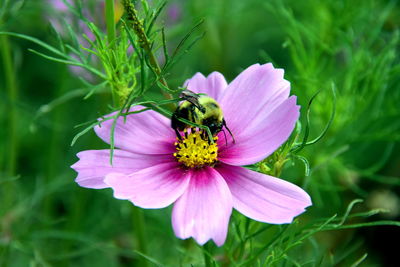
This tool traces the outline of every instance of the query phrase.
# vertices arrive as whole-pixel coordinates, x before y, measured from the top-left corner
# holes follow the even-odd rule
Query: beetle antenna
[[[232,133],[226,124],[226,122],[227,121],[223,120],[223,124],[226,129],[227,129],[233,140],[233,143],[235,143],[235,139]]]
[[[227,142],[226,134],[223,128],[222,130],[224,135],[226,146],[228,145]]]

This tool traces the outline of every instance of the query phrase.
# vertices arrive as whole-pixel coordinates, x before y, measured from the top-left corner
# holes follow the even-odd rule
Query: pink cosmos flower
[[[292,131],[299,116],[299,108],[296,104],[296,96],[290,96],[290,83],[283,78],[284,70],[276,69],[270,64],[261,65],[255,64],[245,70],[228,85],[221,73],[215,72],[206,77],[199,73],[184,83],[188,89],[197,93],[204,93],[217,100],[221,107],[227,124],[234,136],[236,143],[228,134],[226,141],[223,132],[219,133],[214,144],[200,138],[199,132],[188,131],[182,141],[178,141],[168,119],[153,111],[148,111],[127,116],[126,121],[122,117],[118,119],[114,133],[115,143],[113,166],[109,164],[110,150],[91,150],[78,153],[79,161],[72,166],[78,173],[76,181],[80,186],[98,189],[112,187],[115,198],[129,200],[136,206],[152,209],[166,207],[174,203],[172,214],[172,223],[175,234],[182,239],[192,237],[201,245],[212,239],[219,247],[225,242],[230,216],[233,208],[246,216],[258,221],[274,224],[291,223],[294,217],[302,213],[311,203],[309,195],[299,187],[286,181],[250,170],[240,166],[253,164],[262,160],[272,153],[287,140]],[[107,143],[110,139],[110,131],[113,120],[108,120],[95,127],[96,134]]]

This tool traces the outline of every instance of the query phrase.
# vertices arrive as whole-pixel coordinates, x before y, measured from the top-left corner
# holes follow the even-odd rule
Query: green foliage
[[[389,203],[399,203],[400,78],[399,49],[399,8],[396,1],[371,0],[361,1],[228,0],[152,1],[121,1],[134,9],[116,22],[113,12],[102,12],[98,1],[63,1],[67,6],[65,13],[50,8],[47,1],[16,1],[0,0],[0,89],[0,121],[2,125],[0,151],[0,266],[131,266],[135,264],[153,266],[368,266],[384,265],[397,253],[383,254],[391,249],[383,244],[380,251],[369,245],[377,241],[370,236],[377,229],[391,229],[395,235],[399,228],[399,211]],[[141,215],[129,202],[113,199],[110,190],[96,191],[78,187],[73,180],[76,174],[68,168],[76,161],[76,153],[82,150],[108,148],[94,137],[92,128],[107,120],[116,121],[117,117],[153,109],[168,117],[179,100],[178,95],[184,81],[198,71],[207,74],[216,70],[221,72],[230,80],[246,67],[257,62],[273,62],[275,67],[285,68],[285,78],[291,82],[292,93],[298,96],[302,116],[289,140],[271,156],[251,168],[267,174],[281,177],[302,186],[312,196],[313,206],[289,225],[270,225],[253,221],[236,212],[232,215],[227,243],[219,248],[210,243],[201,248],[192,240],[179,241],[172,233],[169,208],[162,210],[142,210],[147,222],[140,226]],[[374,196],[384,190],[394,195],[392,200],[386,194],[382,205]],[[178,20],[168,15],[174,5],[181,9]],[[114,149],[114,135],[110,136],[111,149]],[[133,111],[128,108],[140,105],[141,109]],[[114,110],[114,116],[102,117]],[[118,4],[107,0],[107,6]],[[384,212],[390,207],[394,213]]]

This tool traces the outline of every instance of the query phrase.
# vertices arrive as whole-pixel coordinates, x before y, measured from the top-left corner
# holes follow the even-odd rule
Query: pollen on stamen
[[[213,165],[217,160],[218,151],[218,147],[216,142],[210,143],[207,135],[204,139],[204,134],[202,130],[197,130],[193,128],[189,130],[191,131],[185,129],[184,134],[184,138],[175,142],[176,152],[173,154],[177,161],[183,163],[186,167],[193,168],[200,168],[200,167]],[[214,141],[216,141],[218,137],[213,137]]]

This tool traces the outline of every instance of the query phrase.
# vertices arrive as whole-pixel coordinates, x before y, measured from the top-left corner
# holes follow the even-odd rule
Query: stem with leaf
[[[162,71],[154,54],[152,48],[151,42],[147,36],[143,24],[139,18],[136,10],[133,3],[129,0],[123,0],[124,8],[127,14],[127,18],[133,28],[134,33],[137,35],[140,47],[144,50],[148,57],[150,66],[159,79],[160,83],[164,86],[168,88],[167,82],[163,76]],[[168,99],[172,99],[172,95],[164,91],[163,90],[163,95]]]

